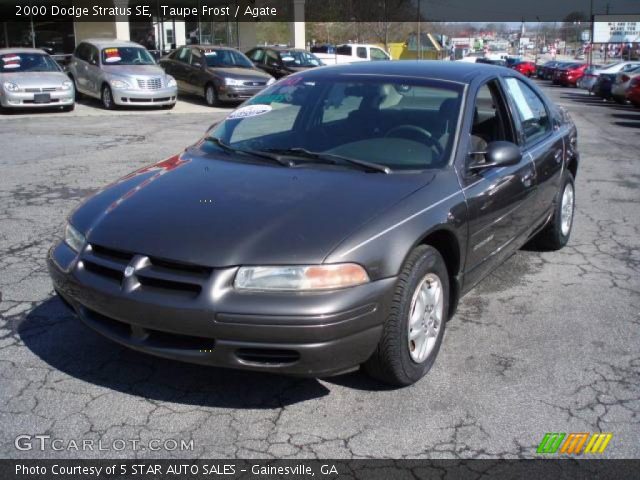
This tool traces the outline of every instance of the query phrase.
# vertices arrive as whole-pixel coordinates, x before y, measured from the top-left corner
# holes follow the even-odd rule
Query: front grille
[[[156,90],[162,88],[162,83],[161,78],[157,77],[159,78],[143,79],[138,79],[137,82],[140,89],[152,90]]]
[[[242,84],[245,86],[262,86],[266,85],[266,82],[264,81],[246,81]]]
[[[48,87],[42,88],[28,87],[30,88],[26,88],[23,90],[27,93],[32,93],[49,92],[53,92],[57,90],[57,88],[55,87]]]
[[[198,297],[211,276],[213,268],[187,264],[132,253],[97,245],[91,244],[82,255],[82,261],[85,269],[88,273],[132,291],[186,299],[192,299]],[[130,267],[130,275],[125,275],[125,270]]]

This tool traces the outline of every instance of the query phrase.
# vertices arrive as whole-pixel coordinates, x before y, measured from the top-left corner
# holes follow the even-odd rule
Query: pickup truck
[[[333,47],[326,45],[311,47],[310,51],[326,65],[353,63],[364,61],[391,60],[391,55],[378,46],[367,44],[344,44]]]

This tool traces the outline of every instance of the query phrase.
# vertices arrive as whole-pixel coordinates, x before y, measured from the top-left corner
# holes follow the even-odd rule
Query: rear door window
[[[530,144],[535,142],[545,137],[551,130],[551,125],[550,118],[544,103],[536,92],[519,79],[510,77],[505,80],[508,94],[512,101],[518,118],[522,127],[525,143]]]

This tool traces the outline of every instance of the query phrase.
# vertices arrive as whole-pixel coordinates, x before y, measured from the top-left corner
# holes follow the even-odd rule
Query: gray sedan
[[[133,42],[114,40],[97,39],[80,42],[69,65],[69,76],[74,82],[78,93],[101,99],[104,108],[112,109],[118,106],[161,106],[165,108],[174,108],[177,98],[177,85],[175,79],[163,71],[144,47]]]
[[[18,48],[0,49],[0,107],[5,108],[44,107],[61,106],[66,112],[74,109],[74,91],[73,86],[58,64],[46,53],[40,49]]]

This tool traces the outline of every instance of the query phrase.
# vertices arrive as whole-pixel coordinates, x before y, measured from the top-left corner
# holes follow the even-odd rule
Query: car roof
[[[138,47],[145,48],[139,44],[135,42],[121,40],[117,39],[101,38],[90,38],[88,39],[83,39],[80,43],[87,43],[91,44],[100,49],[104,48],[115,47],[113,48],[122,47]]]
[[[253,48],[261,48],[267,50],[272,50],[281,52],[282,51],[303,51],[308,53],[305,49],[299,48],[290,47],[282,46],[257,46]]]
[[[27,54],[31,54],[35,53],[49,55],[45,51],[35,48],[30,48],[17,47],[11,48],[0,49],[0,55],[11,54],[21,54],[19,53]]]
[[[196,44],[194,45],[185,45],[185,47],[189,47],[201,49],[207,49],[212,50],[210,49],[223,50],[228,50],[239,51],[235,48],[227,46],[215,45],[208,45]],[[180,48],[182,47],[177,47]]]
[[[489,64],[453,61],[407,60],[402,61],[389,61],[361,62],[316,68],[307,71],[305,75],[321,76],[325,74],[351,74],[403,76],[445,80],[468,84],[478,77],[482,78],[495,75],[501,67]],[[510,73],[511,70],[504,68],[503,73]]]

